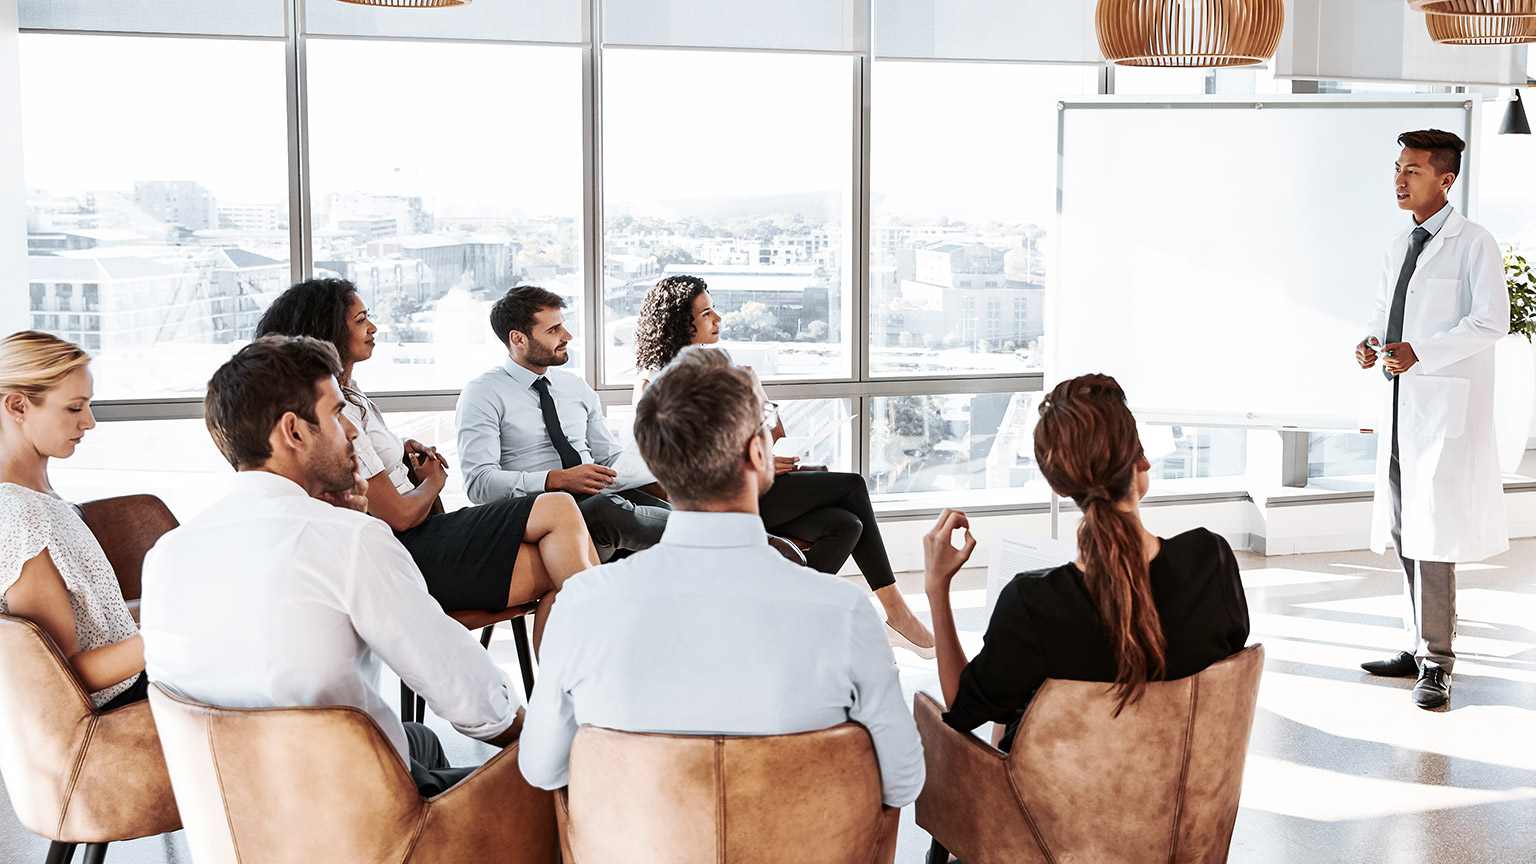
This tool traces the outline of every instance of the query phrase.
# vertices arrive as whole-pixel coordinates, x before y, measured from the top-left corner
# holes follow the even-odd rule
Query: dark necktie
[[[569,469],[580,465],[584,462],[563,432],[555,405],[549,390],[549,380],[541,375],[533,384],[534,389],[538,391],[540,406],[548,435],[561,459],[562,469]]]
[[[1407,288],[1415,271],[1418,257],[1432,235],[1421,225],[1412,234],[1408,251],[1404,261],[1396,284],[1389,315],[1386,333],[1386,343],[1394,343],[1401,341],[1405,311]],[[1382,373],[1389,380],[1396,378],[1383,364]]]

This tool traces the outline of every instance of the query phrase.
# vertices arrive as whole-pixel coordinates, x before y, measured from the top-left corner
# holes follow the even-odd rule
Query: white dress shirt
[[[405,760],[409,757],[403,726],[379,690],[381,662],[389,665],[439,715],[468,737],[489,740],[509,728],[520,701],[509,680],[470,633],[442,612],[409,554],[380,519],[311,499],[298,484],[273,473],[249,471],[236,474],[230,492],[195,518],[162,537],[144,558],[141,619],[149,678],[201,703],[236,708],[350,705],[371,714]]]
[[[354,378],[344,394],[343,414],[360,431],[354,442],[354,449],[359,463],[361,476],[373,483],[379,474],[386,474],[389,481],[402,496],[415,489],[409,477],[409,467],[405,461],[404,441],[389,430],[379,409],[357,385]]]
[[[770,735],[819,730],[852,720],[869,729],[878,760],[885,804],[900,807],[916,799],[925,778],[922,748],[881,623],[861,589],[832,576],[792,564],[767,545],[760,518],[753,514],[673,511],[660,544],[620,561],[579,573],[566,582],[545,628],[540,673],[520,740],[519,765],[532,785],[551,790],[567,785],[571,743],[579,727],[586,724],[628,731],[694,734]]]
[[[487,371],[471,381],[461,392],[456,408],[457,441],[467,495],[474,504],[545,491],[546,473],[563,468],[561,459],[549,437],[534,384],[539,377],[546,378],[564,434],[584,462],[613,466],[623,450],[606,425],[598,395],[578,375],[552,368],[540,377],[509,358],[503,366]]]

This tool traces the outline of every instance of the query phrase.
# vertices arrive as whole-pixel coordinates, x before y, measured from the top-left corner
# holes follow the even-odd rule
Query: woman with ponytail
[[[975,547],[964,512],[946,510],[925,538],[925,584],[932,611],[942,692],[949,709],[945,719],[952,727],[966,731],[988,721],[1010,724],[1002,745],[1007,750],[1024,707],[1045,678],[1107,682],[1116,700],[1116,713],[1138,700],[1147,682],[1189,676],[1245,647],[1250,620],[1235,558],[1223,537],[1198,528],[1164,540],[1150,533],[1139,519],[1139,502],[1148,490],[1150,465],[1142,450],[1134,419],[1117,382],[1107,375],[1087,375],[1060,383],[1042,402],[1034,437],[1036,461],[1052,489],[1075,502],[1083,515],[1077,533],[1078,559],[1053,569],[1021,573],[1001,591],[980,652],[968,663],[959,641],[949,601],[949,584]],[[964,547],[953,546],[952,533],[964,529]]]

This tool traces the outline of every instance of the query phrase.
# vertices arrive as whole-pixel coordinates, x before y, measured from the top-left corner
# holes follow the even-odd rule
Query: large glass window
[[[723,317],[722,340],[738,360],[753,365],[764,379],[847,377],[851,372],[851,244],[853,59],[841,56],[610,49],[604,53],[604,254],[602,285],[607,382],[626,383],[635,376],[634,331],[646,291],[666,274],[698,275],[709,284],[714,307]]]
[[[1048,279],[1047,251],[1056,216],[1056,99],[1097,92],[1095,68],[882,61],[875,65],[872,146],[872,217],[870,250],[870,345],[873,372],[878,375],[1037,372],[1042,366],[1045,297]]]
[[[312,39],[308,46],[315,273],[353,280],[380,330],[375,357],[358,374],[370,391],[456,389],[506,356],[488,321],[490,304],[510,287],[536,283],[566,298],[567,327],[578,337],[570,344],[570,371],[582,372],[582,262],[581,51],[570,48],[497,45]]]
[[[280,42],[27,33],[20,37],[24,166],[27,190],[27,264],[33,325],[81,343],[95,354],[96,391],[100,399],[198,394],[234,345],[251,337],[262,309],[290,282],[284,47]]]
[[[869,487],[879,500],[888,503],[911,501],[951,507],[958,499],[955,493],[968,492],[965,500],[1001,504],[1046,500],[1049,490],[1035,464],[1032,438],[1040,393],[1004,393],[909,395],[872,398]]]

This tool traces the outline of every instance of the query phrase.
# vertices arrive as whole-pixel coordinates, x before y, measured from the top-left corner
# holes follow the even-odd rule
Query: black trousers
[[[429,728],[419,723],[405,721],[404,726],[410,757],[410,773],[422,797],[429,798],[440,794],[470,775],[476,769],[471,767],[455,768],[449,766],[439,739]]]
[[[836,573],[851,555],[872,590],[895,584],[895,578],[879,529],[865,482],[860,475],[846,472],[802,471],[778,475],[769,490],[760,497],[759,504],[762,519],[769,533],[806,541],[811,545],[806,554],[808,565],[821,572]]]

